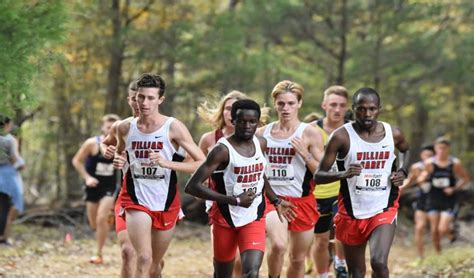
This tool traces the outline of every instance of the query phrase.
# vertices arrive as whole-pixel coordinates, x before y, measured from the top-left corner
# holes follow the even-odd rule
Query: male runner
[[[339,180],[331,183],[318,185],[314,191],[314,195],[317,200],[317,204],[320,217],[314,229],[315,237],[315,245],[313,249],[313,255],[319,278],[327,278],[329,273],[330,254],[329,247],[330,234],[333,224],[333,218],[337,211],[337,197],[339,193],[340,184]],[[346,123],[344,117],[348,109],[348,93],[346,88],[342,86],[331,86],[324,91],[324,97],[321,106],[325,113],[325,117],[314,122],[315,126],[319,127],[323,137],[324,144],[327,144],[329,136],[338,128]],[[342,245],[336,238],[335,243],[335,249],[334,266],[337,278],[347,277],[346,264]],[[334,163],[333,167],[337,172],[337,167]]]
[[[218,143],[210,152],[206,160],[189,180],[186,186],[186,192],[197,197],[214,201],[210,214],[212,226],[213,240],[215,277],[231,277],[236,251],[238,246],[241,256],[243,277],[258,277],[259,271],[262,261],[265,248],[265,211],[266,201],[263,193],[264,187],[267,195],[280,214],[291,208],[291,204],[279,199],[264,180],[264,174],[266,162],[263,152],[265,148],[265,140],[254,136],[261,114],[259,105],[251,100],[238,100],[232,104],[231,117],[236,131],[229,137],[219,139]],[[211,189],[202,184],[210,177],[214,181],[215,188]]]
[[[437,253],[441,253],[441,241],[442,237],[450,232],[450,227],[453,221],[458,205],[457,194],[469,181],[469,177],[461,162],[458,158],[451,156],[450,151],[450,142],[446,139],[441,137],[436,140],[434,146],[435,152],[435,156],[428,159],[424,162],[425,169],[421,174],[418,180],[420,182],[431,182],[431,187],[427,196],[427,208],[430,225],[431,234],[435,249]]]
[[[271,247],[267,259],[270,277],[279,277],[282,270],[285,253],[289,242],[289,255],[290,261],[287,273],[287,277],[304,277],[304,270],[305,256],[312,242],[314,226],[319,218],[313,194],[314,184],[312,177],[317,168],[323,152],[323,144],[321,132],[315,127],[309,124],[301,122],[298,117],[298,112],[302,105],[304,90],[302,86],[294,82],[286,80],[276,84],[272,91],[272,95],[275,110],[278,114],[278,121],[269,124],[259,129],[257,133],[268,141],[265,154],[269,164],[267,168],[266,175],[273,190],[280,197],[296,205],[296,220],[280,222],[276,213],[271,207],[267,217],[267,230],[271,243]]]
[[[72,160],[73,165],[85,182],[85,193],[86,207],[89,224],[96,232],[97,249],[95,256],[91,257],[90,263],[99,264],[103,264],[102,250],[106,240],[109,229],[109,224],[108,219],[110,212],[113,207],[115,194],[117,185],[116,172],[113,167],[113,160],[105,158],[99,145],[109,131],[114,122],[120,120],[119,116],[112,114],[108,114],[103,117],[102,122],[102,135],[92,137],[86,140],[75,155]]]
[[[349,277],[364,277],[366,272],[365,263],[365,250],[368,241],[370,245],[371,265],[374,277],[389,277],[389,272],[387,264],[389,251],[394,237],[399,194],[398,186],[401,186],[407,173],[408,151],[408,144],[399,128],[392,128],[388,123],[376,121],[381,107],[379,94],[372,88],[361,88],[353,95],[353,110],[355,114],[355,122],[346,124],[335,131],[329,141],[319,169],[315,175],[316,184],[321,184],[341,180],[341,186],[339,195],[338,212],[334,219],[336,227],[336,238],[342,242],[347,262]],[[395,168],[395,147],[399,150],[400,168]],[[338,171],[330,170],[337,158]]]
[[[176,171],[188,169],[203,160],[204,156],[193,140],[187,128],[179,120],[159,114],[159,106],[164,102],[165,85],[164,81],[160,76],[152,74],[143,74],[137,81],[138,92],[136,96],[140,112],[139,117],[127,122],[122,122],[117,128],[117,148],[114,160],[114,166],[118,168],[123,167],[125,159],[130,163],[125,177],[126,181],[121,204],[125,211],[126,224],[130,239],[137,254],[137,262],[136,277],[161,276],[161,268],[158,264],[151,270],[152,262],[160,262],[165,254],[173,235],[174,228],[180,212],[180,201],[177,183]],[[181,163],[182,157],[177,153],[180,146],[196,161],[187,163]],[[126,157],[122,151],[126,150]]]
[[[402,190],[414,184],[418,185],[414,207],[415,211],[414,216],[415,227],[414,228],[414,238],[418,255],[418,260],[413,263],[418,264],[423,259],[424,255],[424,242],[423,238],[425,229],[428,222],[427,210],[426,203],[427,195],[431,188],[431,185],[429,181],[426,181],[419,184],[417,182],[417,180],[424,169],[424,161],[434,156],[434,149],[432,145],[426,145],[428,146],[423,146],[420,152],[420,160],[412,165],[409,172],[407,179],[405,179],[403,185],[399,188]]]

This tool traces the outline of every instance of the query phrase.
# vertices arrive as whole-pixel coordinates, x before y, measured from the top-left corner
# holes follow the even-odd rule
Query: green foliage
[[[209,127],[198,119],[194,109],[207,98],[217,98],[233,89],[245,92],[261,103],[273,107],[270,92],[276,83],[284,79],[294,80],[305,87],[305,96],[300,118],[308,113],[321,110],[322,93],[326,87],[340,82],[352,92],[363,86],[375,87],[382,96],[383,112],[380,118],[400,126],[409,140],[416,156],[416,148],[442,134],[448,134],[453,142],[453,150],[472,170],[474,153],[468,126],[474,126],[471,100],[473,84],[474,60],[472,53],[474,38],[472,13],[474,5],[472,1],[387,1],[343,0],[305,1],[301,0],[241,1],[233,8],[225,1],[118,0],[121,27],[118,36],[113,30],[112,1],[40,1],[27,4],[7,0],[0,3],[0,40],[6,51],[0,51],[0,84],[3,110],[21,108],[36,99],[45,109],[38,115],[40,124],[53,123],[54,127],[45,132],[27,132],[37,135],[35,148],[42,148],[49,143],[55,144],[50,151],[59,151],[59,155],[43,155],[56,161],[57,173],[70,173],[66,166],[83,139],[98,132],[98,121],[108,103],[113,102],[117,113],[125,117],[130,113],[125,101],[127,83],[143,72],[159,72],[168,84],[165,103],[160,110],[181,120],[190,128],[196,141]],[[121,82],[120,92],[112,100],[109,96],[110,74]],[[113,73],[110,69],[114,50],[121,50],[121,71]],[[57,183],[76,186],[77,178],[74,173]],[[60,44],[54,44],[65,27],[67,39]],[[46,70],[50,61],[56,63],[52,72]],[[64,20],[65,12],[70,16],[66,25]],[[26,149],[33,155],[39,150]]]
[[[15,109],[20,109],[31,104],[35,98],[33,87],[34,78],[38,73],[46,70],[46,66],[52,55],[50,47],[50,43],[59,39],[63,29],[63,25],[65,18],[63,3],[59,0],[47,1],[40,0],[36,1],[24,1],[6,0],[0,2],[0,40],[1,44],[0,59],[0,94],[2,98],[2,102],[0,102],[0,112],[11,114]]]

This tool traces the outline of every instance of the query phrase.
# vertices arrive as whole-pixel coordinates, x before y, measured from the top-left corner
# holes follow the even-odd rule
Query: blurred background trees
[[[453,142],[453,153],[463,160],[470,172],[474,174],[474,95],[471,90],[474,86],[474,31],[474,2],[466,0],[448,1],[303,0],[249,1],[163,0],[57,1],[28,0],[18,1],[6,0],[0,2],[0,110],[21,125],[22,151],[27,161],[27,168],[24,172],[26,203],[64,205],[82,195],[81,183],[70,161],[84,139],[99,132],[100,119],[103,114],[113,112],[125,117],[131,114],[126,103],[127,84],[144,72],[156,72],[162,75],[167,83],[166,100],[161,110],[164,114],[172,115],[185,123],[197,141],[202,133],[210,129],[197,118],[195,107],[207,99],[215,99],[233,89],[245,92],[261,103],[272,107],[270,92],[275,83],[284,79],[294,80],[306,87],[302,116],[313,111],[321,112],[320,104],[324,88],[334,84],[344,85],[352,92],[365,85],[378,89],[382,97],[383,112],[379,118],[400,126],[410,140],[415,160],[420,146],[440,135],[448,136]]]

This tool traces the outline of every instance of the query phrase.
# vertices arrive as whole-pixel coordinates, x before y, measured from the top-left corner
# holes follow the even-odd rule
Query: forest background
[[[212,101],[234,89],[247,93],[260,103],[272,107],[271,90],[278,81],[289,79],[302,84],[306,90],[300,118],[311,112],[322,112],[320,105],[324,89],[333,84],[345,85],[351,93],[364,86],[374,87],[381,94],[383,111],[379,118],[401,127],[410,142],[413,152],[412,161],[417,159],[420,146],[442,135],[452,140],[452,153],[461,159],[472,176],[474,172],[474,54],[474,2],[469,0],[437,1],[394,0],[390,1],[360,0],[276,0],[272,1],[206,0],[183,1],[177,0],[68,0],[2,0],[0,6],[0,113],[11,117],[20,128],[21,150],[27,164],[23,174],[27,207],[42,205],[57,207],[67,206],[82,197],[82,183],[71,163],[72,157],[85,139],[99,133],[100,119],[106,113],[115,113],[124,117],[131,115],[126,103],[127,84],[144,72],[155,72],[163,76],[167,84],[166,101],[159,111],[178,118],[187,125],[196,142],[211,126],[204,124],[196,114],[196,107],[205,100]]]

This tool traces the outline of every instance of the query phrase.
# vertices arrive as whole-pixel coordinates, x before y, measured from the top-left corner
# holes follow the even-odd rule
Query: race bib
[[[433,178],[432,181],[432,185],[437,188],[446,188],[450,186],[450,182],[449,178],[445,177],[443,178]]]
[[[388,177],[382,174],[364,173],[362,173],[360,178],[358,179],[359,183],[356,187],[355,193],[358,194],[381,195],[380,194],[387,190],[388,178]]]
[[[106,163],[98,162],[96,166],[95,175],[98,176],[113,176],[114,174],[114,169],[113,164],[109,163]]]
[[[272,164],[268,163],[266,169],[266,175],[268,179],[272,186],[287,186],[295,180],[294,168],[293,165],[289,164]]]
[[[155,165],[151,166],[151,165],[143,163],[142,165],[139,163],[134,163],[133,168],[132,166],[133,174],[135,179],[164,179],[165,177],[165,173],[164,168],[160,167],[161,166]]]

